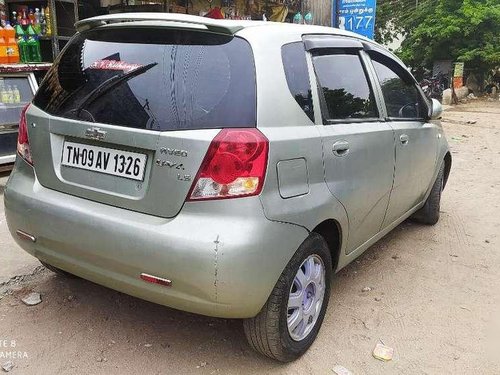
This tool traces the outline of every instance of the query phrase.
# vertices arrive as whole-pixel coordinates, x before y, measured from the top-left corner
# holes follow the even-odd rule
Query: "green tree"
[[[377,15],[379,19],[377,37],[379,42],[389,42],[398,31],[405,37],[401,47],[397,53],[403,61],[414,68],[431,67],[435,60],[449,60],[466,62],[467,67],[483,72],[492,67],[500,64],[500,0],[380,0]],[[401,3],[396,8],[395,3]]]

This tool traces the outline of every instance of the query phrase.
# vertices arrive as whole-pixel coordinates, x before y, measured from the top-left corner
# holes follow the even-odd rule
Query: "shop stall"
[[[50,67],[50,64],[38,64],[34,65],[24,64],[0,65],[0,172],[11,168],[16,156],[16,143],[18,128],[18,123],[22,109],[31,101],[38,87],[37,79],[40,80],[45,71]]]
[[[0,166],[0,170],[7,168],[15,161],[17,130],[21,111],[31,100],[45,74],[50,67],[53,60],[75,32],[74,24],[78,19],[78,5],[77,0],[0,0]]]
[[[203,16],[221,19],[231,19],[266,20],[280,22],[288,22],[312,24],[330,26],[331,18],[331,2],[322,0],[100,0],[100,14],[132,12],[169,12]]]

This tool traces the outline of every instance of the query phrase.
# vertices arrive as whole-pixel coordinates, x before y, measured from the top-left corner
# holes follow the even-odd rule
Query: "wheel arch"
[[[337,269],[342,245],[342,229],[340,223],[334,219],[327,219],[317,225],[312,231],[313,232],[321,235],[327,243],[329,249],[331,254],[333,270],[335,271]]]
[[[444,171],[444,175],[443,188],[446,186],[451,169],[452,163],[452,157],[450,152],[449,151],[445,154],[444,159],[445,167]]]

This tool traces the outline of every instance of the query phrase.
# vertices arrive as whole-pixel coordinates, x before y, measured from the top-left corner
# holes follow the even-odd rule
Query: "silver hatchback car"
[[[451,168],[451,156],[439,120],[441,108],[438,102],[428,100],[403,63],[376,43],[350,33],[324,27],[244,21],[220,21],[185,15],[147,13],[105,16],[79,21],[78,31],[60,55],[20,120],[17,162],[5,190],[5,211],[10,231],[21,247],[56,272],[73,274],[111,288],[159,304],[208,316],[244,319],[244,331],[253,349],[281,361],[291,361],[304,353],[316,338],[328,305],[332,274],[344,267],[410,215],[429,225],[438,222],[440,198]]]

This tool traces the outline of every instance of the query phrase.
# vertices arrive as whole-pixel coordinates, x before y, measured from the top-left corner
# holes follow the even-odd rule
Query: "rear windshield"
[[[247,42],[241,38],[195,31],[143,28],[117,28],[105,30],[94,30],[78,34],[51,68],[34,98],[34,105],[55,116],[136,128],[165,131],[172,130],[235,127],[251,127],[256,125],[256,101],[255,70],[251,48]]]

